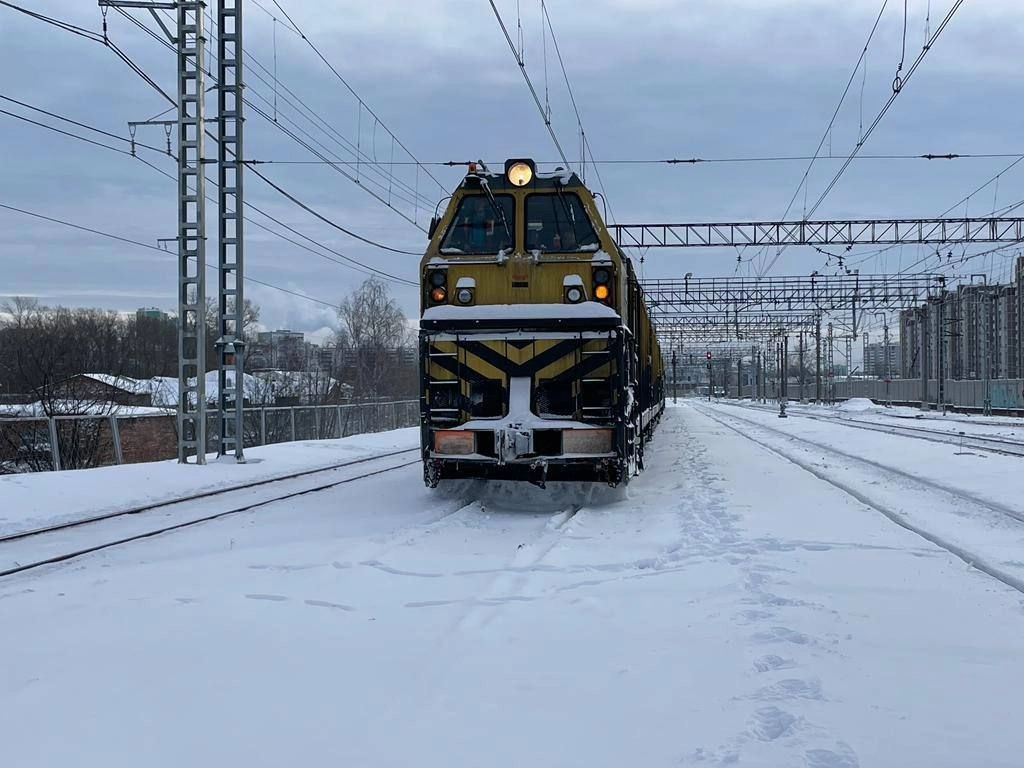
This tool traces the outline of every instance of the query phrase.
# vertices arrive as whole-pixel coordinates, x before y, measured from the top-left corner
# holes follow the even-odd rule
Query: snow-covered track
[[[0,578],[73,559],[84,555],[248,511],[303,495],[325,491],[362,479],[412,466],[420,461],[418,455],[412,460],[401,460],[402,456],[419,452],[418,448],[390,452],[232,487],[209,491],[125,510],[116,511],[6,535],[0,538]],[[330,476],[342,473],[342,478],[325,480],[323,476]]]
[[[848,427],[903,436],[935,442],[960,446],[1008,456],[1024,457],[1024,442],[1007,438],[981,435],[973,435],[956,431],[932,429],[901,424],[883,424],[847,416],[826,416],[789,410],[787,416],[843,425]],[[721,401],[739,408],[753,408],[766,411],[777,411],[777,407],[749,405]]]
[[[870,468],[875,475],[883,473],[904,486],[915,486],[921,492],[932,495],[938,504],[942,498],[954,506],[968,505],[976,509],[986,509],[996,515],[1004,515],[1024,523],[1024,514],[1011,508],[946,485],[921,478],[875,461],[840,450],[832,446],[792,434],[734,414],[725,415],[704,407],[699,407],[702,413],[722,426],[747,438],[769,451],[794,464],[880,513],[896,524],[914,533],[960,559],[969,566],[1024,594],[1024,579],[1002,567],[980,552],[971,551],[926,527],[909,519],[906,515],[877,498],[874,489],[879,485],[857,484],[847,479],[840,479],[814,462],[800,456],[783,446],[760,438],[754,433],[759,432],[784,439],[786,443],[813,447],[818,451],[840,457],[849,463]],[[741,422],[741,426],[729,422]]]

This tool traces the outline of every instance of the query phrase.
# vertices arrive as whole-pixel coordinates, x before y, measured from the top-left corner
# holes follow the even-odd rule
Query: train
[[[521,480],[544,488],[549,481],[625,484],[644,470],[644,455],[665,409],[665,367],[661,347],[633,263],[618,246],[599,211],[596,195],[574,171],[560,168],[542,174],[531,158],[510,158],[499,172],[481,162],[468,164],[466,175],[449,197],[439,203],[428,229],[429,242],[420,263],[419,355],[421,438],[424,483],[433,489],[446,479]]]

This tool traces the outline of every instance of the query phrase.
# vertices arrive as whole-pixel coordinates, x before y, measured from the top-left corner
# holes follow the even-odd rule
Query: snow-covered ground
[[[847,419],[872,422],[887,425],[906,425],[956,434],[962,431],[967,435],[985,436],[1024,440],[1024,418],[1000,416],[984,416],[975,414],[929,411],[903,406],[888,407],[865,398],[854,398],[837,404],[822,404],[791,402],[787,405],[787,413],[791,415],[806,415],[821,418]],[[717,402],[778,413],[778,404],[773,401],[765,402],[745,400],[722,400]]]
[[[0,535],[53,523],[185,497],[197,493],[235,486],[399,450],[418,448],[419,428],[404,429],[326,440],[293,442],[245,449],[246,464],[236,464],[232,455],[220,460],[216,454],[207,454],[206,465],[182,465],[173,460],[69,471],[0,475]]]
[[[340,765],[365,766],[715,766],[1018,766],[1024,745],[1014,694],[1024,682],[1024,606],[1022,595],[802,467],[834,472],[859,495],[892,478],[821,448],[815,464],[798,456],[808,429],[819,444],[856,452],[855,439],[878,444],[873,458],[924,473],[936,461],[949,465],[942,482],[995,503],[1024,497],[1020,472],[982,474],[996,459],[929,454],[945,447],[803,419],[790,419],[693,402],[667,409],[644,474],[625,490],[600,488],[585,496],[565,490],[460,483],[428,491],[416,466],[65,564],[0,582],[0,753],[6,766]],[[999,559],[1019,544],[1024,526],[1007,516],[1000,545],[984,555]],[[904,505],[925,521],[935,493],[918,488],[903,494]],[[993,520],[994,511],[963,509],[963,520]],[[974,537],[961,541],[979,547],[998,543]],[[782,423],[792,436],[765,431]]]

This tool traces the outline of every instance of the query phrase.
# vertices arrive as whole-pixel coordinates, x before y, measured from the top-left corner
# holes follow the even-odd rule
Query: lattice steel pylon
[[[196,464],[206,464],[206,330],[205,319],[206,219],[205,215],[204,138],[205,100],[204,74],[205,66],[204,3],[199,0],[178,0],[177,5],[178,148],[179,209],[178,222],[179,272],[178,280],[179,390],[178,423],[178,461],[185,464],[192,455]]]
[[[215,343],[218,361],[218,455],[223,456],[232,448],[237,462],[244,461],[243,449],[244,361],[243,316],[244,311],[243,160],[242,0],[218,0],[218,170],[219,191],[218,204],[218,306],[217,315],[219,336]]]

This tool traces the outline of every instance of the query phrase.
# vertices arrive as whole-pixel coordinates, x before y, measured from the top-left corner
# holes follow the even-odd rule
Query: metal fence
[[[162,414],[128,415],[63,415],[47,417],[0,417],[0,473],[44,471],[86,468],[175,458],[177,454],[177,427],[175,411]],[[419,400],[403,400],[339,405],[256,407],[244,409],[244,447],[249,447],[304,440],[331,439],[416,426],[420,423]],[[216,425],[218,412],[208,410],[207,452],[217,451]]]
[[[990,400],[990,408],[994,411],[1006,411],[1017,412],[1024,411],[1024,379],[994,379],[987,383],[982,380],[947,380],[943,382],[943,399],[947,407],[973,410],[984,409],[986,399]],[[835,399],[847,399],[855,397],[869,398],[878,402],[892,402],[902,404],[919,404],[923,400],[933,407],[939,407],[939,381],[933,378],[928,381],[926,395],[921,378],[909,379],[894,379],[888,384],[883,380],[838,380],[834,382]]]

